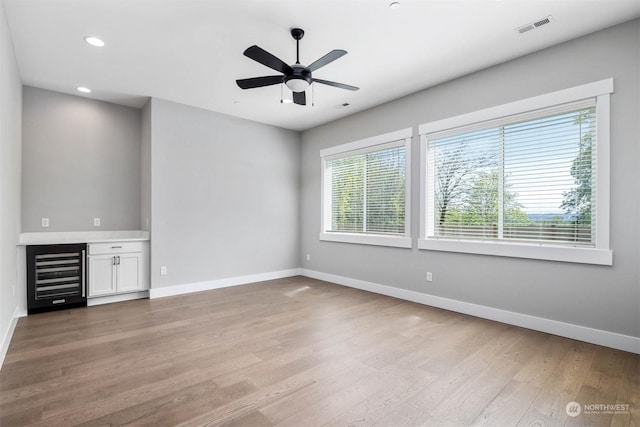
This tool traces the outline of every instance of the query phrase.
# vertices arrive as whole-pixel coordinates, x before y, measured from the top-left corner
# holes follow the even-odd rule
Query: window
[[[424,204],[420,248],[601,264],[611,264],[608,236],[608,95],[613,89],[613,80],[606,80],[438,122],[420,126],[423,155]]]
[[[409,172],[410,143],[412,130],[410,128],[322,150],[320,154],[322,159],[323,205],[321,240],[403,247],[412,247],[408,224],[409,212],[409,183],[407,179]]]

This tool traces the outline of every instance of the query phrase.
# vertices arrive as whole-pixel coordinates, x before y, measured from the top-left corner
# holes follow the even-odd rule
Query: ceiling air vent
[[[516,27],[516,31],[520,34],[523,34],[535,29],[537,29],[552,22],[553,22],[553,17],[550,15],[548,16],[531,23],[526,24],[517,28]]]
[[[520,27],[516,30],[521,34],[522,34],[534,29],[536,28],[533,25],[529,24],[522,27]]]
[[[550,17],[547,17],[534,23],[533,22],[533,26],[537,28],[543,25],[549,24],[551,22]]]

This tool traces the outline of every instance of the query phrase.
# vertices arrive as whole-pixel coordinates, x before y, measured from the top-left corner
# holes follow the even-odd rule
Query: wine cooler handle
[[[85,254],[85,250],[82,250],[82,271],[81,275],[82,287],[82,297],[84,298],[86,295],[86,278],[85,261],[86,259]]]

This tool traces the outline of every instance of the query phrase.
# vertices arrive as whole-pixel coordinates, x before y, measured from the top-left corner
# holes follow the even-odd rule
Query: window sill
[[[568,262],[611,266],[613,262],[613,254],[611,250],[575,247],[563,247],[547,245],[504,242],[470,241],[447,240],[441,239],[418,239],[418,249],[476,254],[498,256]]]
[[[372,235],[344,233],[331,233],[321,232],[318,238],[322,241],[327,241],[349,243],[382,246],[406,248],[412,248],[412,239],[408,237],[400,236],[376,235]]]

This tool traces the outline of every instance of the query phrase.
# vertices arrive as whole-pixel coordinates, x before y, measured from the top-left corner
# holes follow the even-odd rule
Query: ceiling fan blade
[[[268,67],[280,72],[284,73],[285,75],[289,75],[293,73],[293,71],[291,67],[283,61],[261,48],[256,45],[254,45],[244,50],[244,55]]]
[[[327,54],[306,67],[306,71],[307,70],[311,72],[316,70],[334,61],[347,54],[347,51],[343,50],[333,50]]]
[[[306,95],[304,91],[302,92],[293,92],[293,102],[296,104],[302,105],[306,105]]]
[[[266,76],[235,80],[240,88],[244,89],[248,89],[261,87],[273,85],[278,84],[283,82],[284,76],[281,75],[277,76]]]
[[[359,90],[359,88],[354,86],[344,84],[336,82],[319,79],[314,79],[311,80],[318,83],[335,87],[348,90],[355,91]]]

